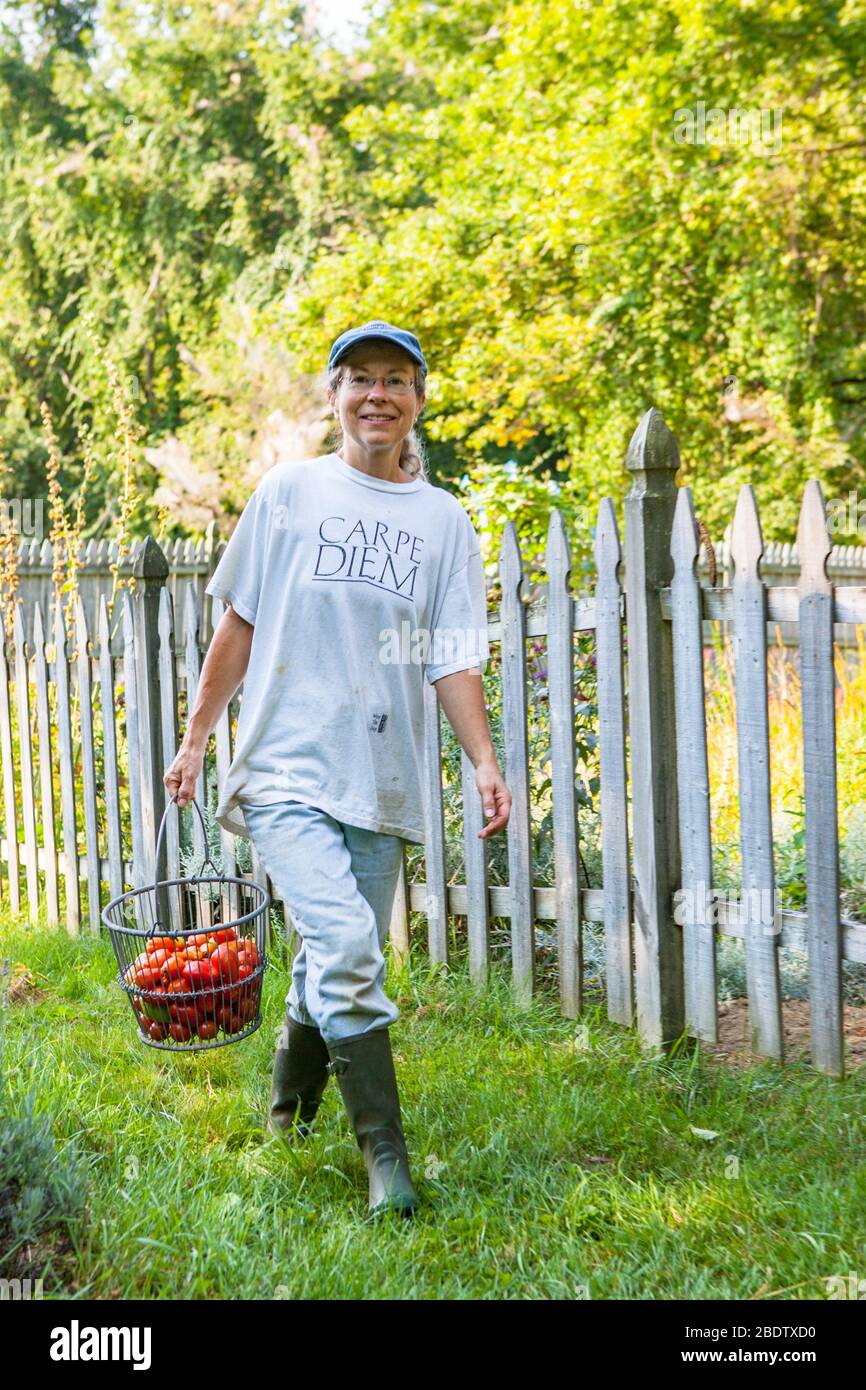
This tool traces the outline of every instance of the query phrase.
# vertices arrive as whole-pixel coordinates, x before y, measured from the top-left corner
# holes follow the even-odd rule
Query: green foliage
[[[263,442],[274,411],[316,415],[327,348],[336,334],[365,316],[392,316],[418,329],[432,366],[425,421],[436,477],[473,486],[483,498],[488,566],[510,516],[538,551],[554,504],[575,523],[575,555],[584,563],[599,499],[623,494],[625,443],[647,405],[657,404],[684,444],[681,482],[693,484],[698,511],[718,536],[745,479],[757,486],[765,535],[793,537],[803,480],[816,475],[837,498],[866,481],[863,99],[866,23],[864,1],[780,0],[769,9],[735,0],[548,6],[537,0],[402,0],[382,5],[361,48],[347,55],[330,48],[307,22],[302,3],[153,2],[144,12],[127,0],[7,7],[0,19],[0,208],[6,253],[0,272],[0,427],[22,495],[39,494],[44,457],[37,405],[45,398],[58,424],[67,494],[80,480],[80,430],[91,425],[99,471],[87,518],[92,532],[111,519],[120,464],[104,358],[109,351],[127,377],[146,444],[179,439],[203,480],[213,514],[240,506],[267,451]],[[683,139],[683,116],[698,106],[758,115],[757,129]],[[163,480],[159,461],[136,458],[137,485],[148,498]]]
[[[73,1140],[58,1150],[49,1117],[36,1111],[35,1093],[28,1091],[20,1108],[13,1110],[5,1095],[0,1096],[0,1266],[5,1272],[22,1267],[22,1249],[44,1238],[54,1228],[65,1230],[74,1227],[84,1207],[88,1190],[87,1161],[77,1151]]]

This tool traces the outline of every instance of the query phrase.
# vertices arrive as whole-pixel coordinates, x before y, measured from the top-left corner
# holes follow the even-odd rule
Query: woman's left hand
[[[479,833],[479,838],[486,838],[501,831],[508,823],[512,801],[511,793],[496,762],[480,763],[476,768],[476,785],[482,800],[483,811],[489,821]]]

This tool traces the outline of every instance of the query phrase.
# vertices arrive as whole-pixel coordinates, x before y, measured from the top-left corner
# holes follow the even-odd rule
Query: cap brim
[[[344,346],[329,362],[330,367],[336,366],[351,350],[368,342],[375,341],[384,342],[399,349],[419,365],[426,365],[421,357],[415,351],[398,340],[386,334],[378,333],[371,333],[360,336]]]

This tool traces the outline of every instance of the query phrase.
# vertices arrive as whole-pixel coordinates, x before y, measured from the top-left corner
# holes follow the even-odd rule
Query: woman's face
[[[385,343],[365,343],[353,348],[342,361],[343,376],[336,395],[330,398],[344,434],[365,448],[396,446],[409,434],[426,398],[415,389],[415,363],[408,354]],[[395,375],[402,376],[413,384],[407,392],[386,385],[384,378]],[[352,376],[367,376],[367,384],[352,386]]]

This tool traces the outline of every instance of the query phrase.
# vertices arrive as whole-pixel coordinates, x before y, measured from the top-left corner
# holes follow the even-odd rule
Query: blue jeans
[[[262,807],[243,802],[243,812],[253,843],[279,896],[284,900],[302,942],[294,960],[291,989],[285,999],[290,1014],[300,1023],[317,1026],[328,1044],[395,1023],[400,1012],[384,992],[385,963],[383,954],[400,867],[403,839],[340,822],[321,809],[297,801],[287,800]]]

